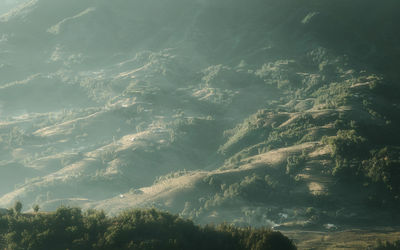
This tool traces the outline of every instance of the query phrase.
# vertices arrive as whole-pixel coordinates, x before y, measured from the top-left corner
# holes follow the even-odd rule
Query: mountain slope
[[[33,0],[1,17],[0,28],[3,37],[0,41],[1,58],[0,105],[1,189],[0,206],[7,207],[20,199],[28,207],[38,203],[44,210],[52,210],[62,204],[101,208],[111,213],[133,206],[142,207],[154,206],[176,212],[200,222],[234,222],[242,225],[323,227],[326,223],[357,224],[395,223],[397,219],[395,212],[399,204],[399,115],[398,77],[399,35],[395,32],[399,17],[394,10],[400,6],[396,1],[310,1],[277,0],[243,2],[231,0],[213,1],[154,0],[150,1],[95,1]]]

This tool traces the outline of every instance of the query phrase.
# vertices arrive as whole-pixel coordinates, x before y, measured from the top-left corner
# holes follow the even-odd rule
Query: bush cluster
[[[143,210],[127,210],[114,217],[107,217],[102,211],[90,210],[83,212],[78,208],[60,207],[55,212],[27,214],[13,213],[0,217],[0,249],[105,249],[109,250],[116,249],[255,249],[296,249],[294,243],[279,232],[275,232],[268,229],[239,228],[227,225],[201,227],[194,225],[192,221],[183,219],[175,215],[153,209]]]

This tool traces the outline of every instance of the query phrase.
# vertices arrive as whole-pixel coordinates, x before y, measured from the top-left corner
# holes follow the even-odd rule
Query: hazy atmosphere
[[[24,234],[4,226],[7,220],[44,220],[61,209],[80,208],[79,212],[90,218],[92,211],[104,211],[104,218],[119,218],[130,209],[142,209],[144,218],[155,211],[163,211],[198,225],[226,223],[235,227],[249,227],[279,230],[296,244],[298,249],[400,249],[400,89],[399,85],[400,49],[400,1],[393,0],[116,0],[0,0],[0,209],[0,249],[43,249],[39,243],[24,245]],[[115,246],[101,240],[85,245],[57,245],[53,249],[186,249],[178,236],[174,246],[122,244]],[[250,243],[240,248],[225,249],[296,249],[290,247],[251,247]],[[197,249],[212,249],[202,245]],[[23,207],[15,210],[18,202]]]

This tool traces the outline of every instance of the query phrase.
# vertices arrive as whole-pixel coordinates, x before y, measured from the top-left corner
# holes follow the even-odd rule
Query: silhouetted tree
[[[20,201],[16,201],[14,205],[14,210],[16,214],[20,214],[22,210],[23,205],[22,204]]]
[[[36,214],[38,212],[40,208],[39,205],[38,206],[37,204],[33,206],[33,210]]]

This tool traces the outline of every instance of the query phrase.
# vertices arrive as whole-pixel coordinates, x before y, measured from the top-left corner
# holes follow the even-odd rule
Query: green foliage
[[[274,149],[311,141],[315,141],[319,140],[318,136],[316,137],[310,135],[309,132],[314,126],[318,125],[318,121],[316,121],[310,113],[305,113],[297,114],[291,117],[284,113],[282,114],[275,112],[267,112],[264,110],[259,110],[258,112],[247,119],[239,126],[231,130],[225,131],[225,136],[230,136],[228,140],[219,150],[220,152],[230,154],[237,151],[230,159],[230,163],[237,163],[242,159]],[[286,124],[281,125],[286,122]]]
[[[103,211],[89,210],[83,213],[79,208],[60,207],[56,212],[49,213],[23,214],[17,217],[7,215],[0,218],[0,247],[7,249],[105,249],[189,249],[272,249],[297,249],[292,241],[280,233],[265,229],[238,228],[226,225],[215,227],[208,226],[204,227],[195,226],[191,221],[179,218],[178,216],[152,209],[146,210],[127,210],[115,217],[106,217]]]
[[[231,208],[232,206],[236,206],[243,203],[243,201],[247,203],[268,204],[274,203],[278,201],[282,202],[281,199],[282,195],[290,196],[289,191],[289,186],[294,185],[293,180],[281,170],[277,170],[273,171],[270,171],[266,174],[254,173],[229,183],[222,182],[214,177],[204,179],[203,181],[213,188],[216,194],[208,198],[205,198],[202,212],[209,211],[217,207]]]
[[[361,156],[365,151],[365,145],[366,139],[358,135],[356,131],[354,129],[350,130],[338,130],[337,135],[333,137],[325,139],[325,142],[331,146],[332,152],[332,156],[341,157],[341,158],[356,157]]]
[[[332,172],[337,178],[350,179],[359,174],[359,165],[357,162],[361,159],[367,154],[366,139],[361,136],[359,136],[355,130],[351,129],[352,130],[338,130],[336,136],[332,137],[324,137],[323,142],[327,144],[331,147],[332,153],[332,157],[334,157],[336,164]]]
[[[326,108],[331,108],[330,109],[339,107],[348,104],[350,93],[348,84],[341,82],[337,83],[333,83],[329,85],[323,86],[316,91],[312,93],[311,97],[312,96],[316,98],[315,105],[319,105],[323,104],[325,109]]]
[[[16,214],[20,214],[22,210],[22,206],[23,207],[21,202],[20,201],[16,201],[14,205],[14,210]]]
[[[252,115],[246,119],[240,124],[234,128],[230,130],[224,131],[224,136],[228,138],[227,142],[219,148],[219,152],[227,155],[238,152],[247,146],[253,145],[257,143],[262,142],[268,135],[274,123],[281,123],[283,117],[279,115],[272,112],[268,112],[265,110],[259,110],[256,114]]]
[[[265,142],[269,149],[273,149],[281,147],[284,147],[308,141],[305,136],[310,128],[314,127],[314,119],[311,114],[307,113],[302,113],[304,114],[299,115],[293,119],[290,123],[285,126],[281,126],[274,128],[270,134]]]
[[[289,174],[294,174],[300,170],[301,170],[305,163],[307,158],[307,156],[304,151],[301,155],[292,155],[288,157],[287,156],[286,173]]]
[[[373,191],[369,198],[377,201],[388,195],[394,200],[399,201],[400,184],[400,160],[399,147],[395,146],[388,146],[380,148],[378,145],[369,142],[365,137],[359,135],[354,128],[349,130],[338,130],[336,137],[325,137],[323,141],[331,147],[333,156],[335,160],[336,164],[332,172],[340,180],[346,180],[354,184],[358,182]],[[354,124],[350,127],[356,127]]]
[[[371,158],[362,162],[362,165],[367,176],[374,182],[379,182],[383,183],[386,188],[395,194],[396,194],[395,198],[399,200],[400,184],[399,182],[400,178],[400,148],[396,147],[385,147],[377,151],[373,151],[371,154]]]

